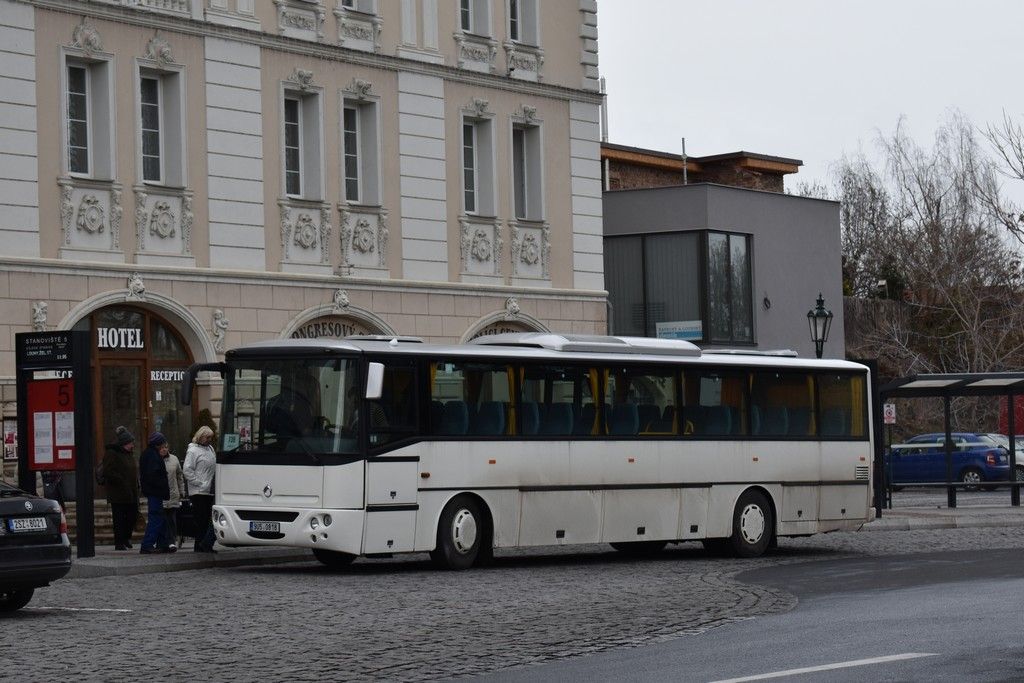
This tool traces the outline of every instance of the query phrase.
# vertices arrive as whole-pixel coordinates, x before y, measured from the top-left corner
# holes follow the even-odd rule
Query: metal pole
[[[951,434],[951,399],[949,395],[943,396],[944,408],[945,436],[944,444],[946,460],[947,504],[949,508],[957,508],[957,497],[956,490],[952,483],[952,448],[953,446]]]
[[[1007,425],[1009,444],[1009,452],[1011,492],[1011,506],[1020,506],[1020,487],[1013,484],[1017,482],[1016,471],[1015,415],[1016,401],[1013,393],[1007,395],[1007,411],[1008,421]]]
[[[681,138],[682,146],[683,177],[683,184],[686,185],[688,184],[687,166],[687,161],[686,144],[685,137]]]

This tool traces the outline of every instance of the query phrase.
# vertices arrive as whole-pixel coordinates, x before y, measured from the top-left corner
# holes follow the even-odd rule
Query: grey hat
[[[134,436],[123,426],[118,426],[116,429],[116,441],[119,446],[123,446],[134,442]]]

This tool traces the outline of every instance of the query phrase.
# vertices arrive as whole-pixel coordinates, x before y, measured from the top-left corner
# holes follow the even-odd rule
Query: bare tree
[[[1009,205],[1001,196],[997,166],[980,145],[974,126],[956,113],[941,126],[930,149],[924,149],[909,138],[901,120],[893,133],[879,140],[885,168],[877,169],[862,156],[842,162],[837,173],[838,194],[842,202],[843,253],[849,292],[856,297],[891,298],[899,303],[876,308],[867,329],[863,329],[847,350],[852,354],[879,358],[886,374],[899,375],[932,372],[983,372],[1024,367],[1024,308],[1018,303],[1024,290],[1019,253],[1004,238]],[[991,402],[957,402],[965,424],[979,425],[992,418]]]

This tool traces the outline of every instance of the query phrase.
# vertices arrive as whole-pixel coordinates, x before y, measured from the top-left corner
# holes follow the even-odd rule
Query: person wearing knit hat
[[[140,550],[141,554],[150,554],[156,552],[173,552],[164,532],[165,517],[162,503],[170,498],[169,484],[165,465],[159,449],[168,442],[161,432],[154,432],[149,438],[147,447],[140,457],[139,468],[142,493],[147,498],[147,526]]]
[[[104,487],[107,501],[111,508],[115,546],[115,550],[127,550],[132,547],[131,538],[138,515],[139,497],[139,478],[137,462],[134,453],[134,437],[128,429],[120,425],[116,430],[114,442],[108,445],[100,467],[96,472],[97,482]]]

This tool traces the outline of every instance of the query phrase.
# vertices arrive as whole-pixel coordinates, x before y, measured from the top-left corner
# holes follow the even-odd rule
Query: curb
[[[64,578],[69,579],[92,578],[186,571],[219,567],[254,566],[314,561],[312,555],[307,551],[298,551],[290,549],[232,550],[223,550],[212,556],[194,557],[191,553],[140,557],[114,557],[106,556],[73,560],[71,570]]]
[[[940,519],[932,518],[895,517],[878,519],[861,527],[860,531],[901,531],[939,529],[968,528],[1003,527],[1015,527],[1024,526],[1024,519],[1019,518],[1003,519],[981,519],[974,517],[966,517],[948,516]]]

